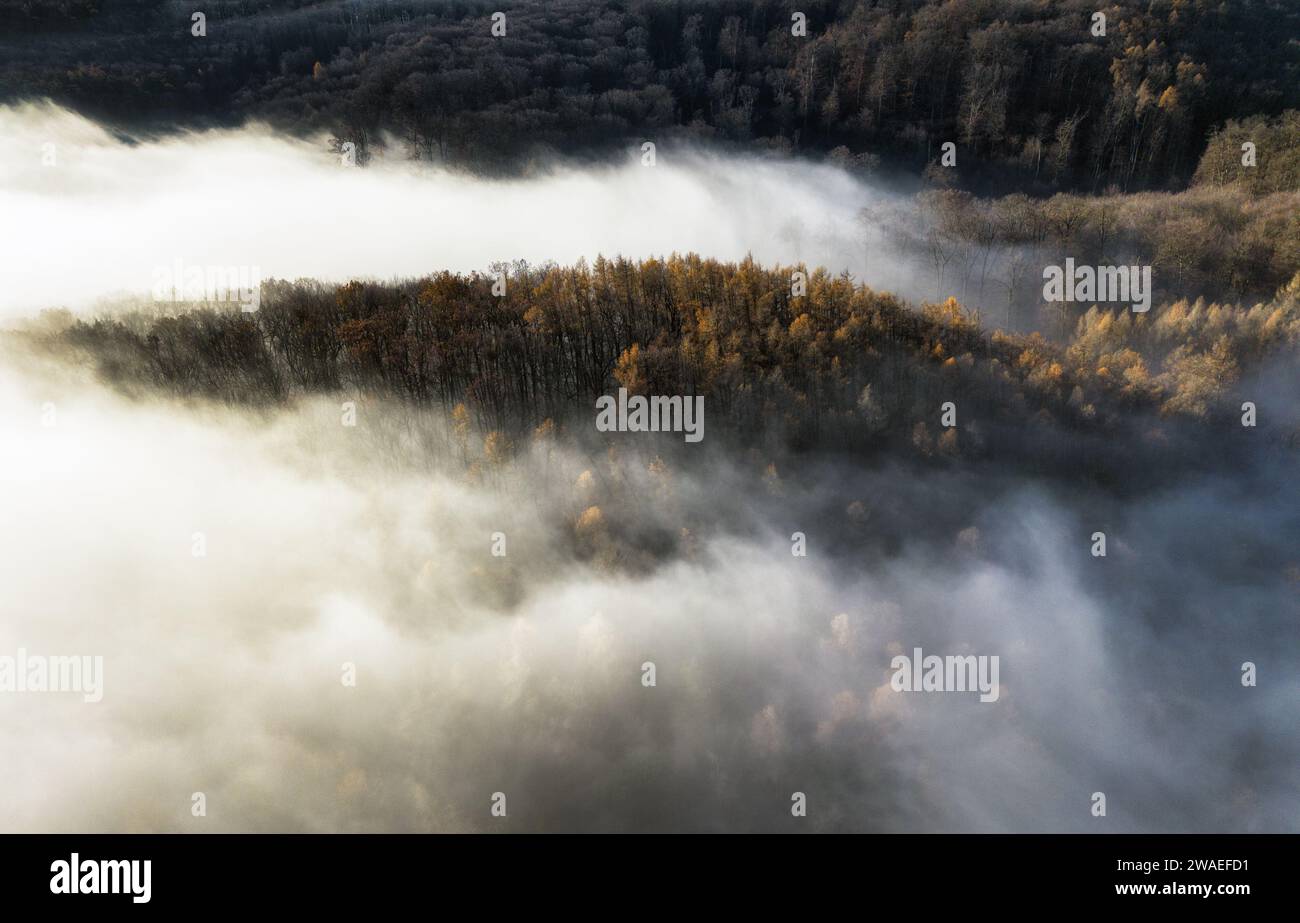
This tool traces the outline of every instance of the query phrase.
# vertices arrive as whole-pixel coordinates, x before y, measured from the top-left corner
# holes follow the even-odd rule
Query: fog
[[[0,825],[5,831],[650,830],[1098,831],[1294,830],[1298,822],[1294,586],[1283,573],[1300,524],[1272,499],[1284,475],[1266,470],[1183,485],[1138,504],[1082,495],[1063,501],[1046,488],[1014,479],[811,463],[786,469],[779,493],[754,491],[754,478],[719,454],[673,471],[670,495],[652,492],[628,443],[634,512],[645,520],[708,522],[693,554],[634,573],[570,556],[549,530],[574,528],[569,486],[599,462],[560,446],[551,460],[525,451],[494,486],[473,486],[455,473],[429,470],[414,450],[391,449],[398,411],[366,404],[355,428],[341,427],[337,405],[324,401],[256,417],[159,401],[125,402],[70,369],[10,360],[0,382],[0,440],[3,444],[0,650],[104,656],[104,698],[91,705],[68,693],[0,695],[0,753],[7,775]],[[890,658],[920,645],[927,653],[999,655],[1000,698],[892,691]],[[843,505],[862,500],[871,531],[907,533],[893,554],[868,553]],[[1088,537],[1100,521],[1113,537],[1109,558],[1090,557]],[[808,557],[791,556],[790,531],[807,532]],[[1257,663],[1259,687],[1241,686],[1240,665]],[[808,817],[790,816],[794,791],[808,795]],[[1089,814],[1094,791],[1107,793],[1108,817]],[[507,794],[507,817],[490,816],[492,793]],[[508,536],[506,557],[489,554],[495,531]],[[192,793],[207,796],[207,817],[191,816]],[[642,685],[644,662],[656,664],[656,686]],[[343,684],[343,664],[355,664],[356,686]],[[203,532],[206,555],[194,557],[193,533]]]
[[[107,294],[149,295],[157,268],[174,265],[256,267],[262,279],[312,277],[331,281],[420,276],[437,269],[484,272],[493,262],[568,263],[602,254],[637,258],[691,252],[734,261],[752,253],[760,262],[801,262],[863,274],[876,287],[909,292],[912,278],[895,261],[873,253],[881,241],[858,220],[859,210],[891,202],[893,197],[834,167],[789,160],[714,155],[697,149],[660,147],[653,167],[642,166],[638,149],[622,165],[582,168],[556,163],[530,179],[492,180],[404,162],[394,149],[364,168],[343,166],[324,138],[297,140],[262,127],[170,135],[156,140],[123,138],[78,115],[48,104],[0,107],[0,132],[9,140],[0,150],[0,246],[6,283],[0,290],[0,320],[56,305],[82,311]]]

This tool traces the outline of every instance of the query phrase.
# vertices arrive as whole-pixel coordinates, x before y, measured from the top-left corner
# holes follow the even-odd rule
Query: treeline
[[[1040,329],[1067,337],[1086,305],[1043,303],[1041,270],[1044,265],[1062,265],[1067,257],[1082,265],[1151,265],[1155,298],[1170,301],[1199,294],[1213,300],[1243,302],[1266,299],[1290,280],[1300,263],[1300,193],[1277,191],[1277,174],[1258,174],[1240,165],[1240,145],[1234,167],[1225,165],[1221,172],[1206,171],[1203,184],[1183,192],[1085,196],[1065,192],[1038,199],[1019,193],[985,200],[954,189],[930,189],[918,195],[919,215],[911,205],[877,207],[863,213],[865,225],[878,228],[886,245],[927,267],[934,292],[950,293],[979,308],[989,320],[1007,329]]]
[[[895,298],[819,270],[808,273],[805,293],[797,293],[803,268],[721,263],[692,255],[640,262],[600,259],[589,265],[510,268],[505,296],[492,295],[493,276],[441,274],[400,285],[355,281],[336,287],[309,281],[265,283],[258,311],[202,309],[172,315],[48,321],[38,340],[91,366],[122,389],[269,406],[306,394],[359,395],[435,410],[490,435],[498,455],[537,429],[563,428],[592,437],[594,398],[621,387],[640,394],[705,395],[711,440],[867,452],[902,450],[936,458],[1010,456],[1038,437],[1068,464],[1087,440],[1149,430],[1155,420],[1237,425],[1242,397],[1234,386],[1278,357],[1294,364],[1300,340],[1300,274],[1268,302],[1249,306],[1180,301],[1137,315],[1124,308],[1087,310],[1067,343],[985,330],[955,299],[913,310]],[[940,407],[951,400],[958,408],[957,427],[943,426]]]
[[[328,130],[359,145],[362,160],[383,148],[389,135],[401,140],[387,154],[507,170],[552,153],[605,153],[641,140],[686,137],[784,150],[822,151],[867,170],[885,161],[917,171],[937,161],[943,141],[959,144],[957,173],[968,186],[1008,181],[1027,191],[1169,188],[1192,178],[1211,131],[1235,119],[1231,139],[1300,104],[1300,7],[1289,0],[1066,0],[1053,4],[1012,0],[811,0],[797,5],[807,20],[807,37],[792,35],[792,5],[774,0],[632,0],[594,4],[586,0],[529,0],[506,5],[484,0],[300,3],[218,0],[205,4],[207,36],[191,36],[190,8],[154,0],[62,0],[67,17],[49,17],[47,7],[7,0],[0,12],[28,29],[0,45],[0,98],[47,96],[94,114],[136,124],[261,119],[292,132]],[[506,36],[491,35],[491,15],[506,12]],[[1094,34],[1092,13],[1106,14],[1105,36]]]

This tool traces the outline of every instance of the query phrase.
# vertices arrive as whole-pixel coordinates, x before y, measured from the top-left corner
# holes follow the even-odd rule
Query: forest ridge
[[[1169,439],[1162,427],[1240,426],[1241,402],[1261,400],[1256,376],[1277,362],[1294,367],[1300,340],[1300,273],[1272,299],[1248,306],[1179,299],[1138,315],[1126,307],[1088,307],[1066,341],[986,330],[955,298],[914,309],[897,298],[819,269],[808,274],[806,294],[792,295],[791,278],[807,268],[725,263],[690,255],[641,261],[596,259],[592,265],[510,267],[507,295],[493,296],[493,276],[442,273],[400,284],[355,281],[336,286],[307,280],[263,282],[261,307],[136,312],[88,320],[48,311],[21,335],[65,356],[71,351],[122,390],[157,389],[178,396],[266,406],[313,394],[380,396],[416,407],[439,408],[460,424],[491,434],[497,455],[535,431],[569,423],[589,432],[595,397],[621,386],[634,393],[705,395],[712,431],[727,441],[869,451],[895,449],[928,457],[1018,456],[1035,435],[1067,431],[1083,438],[1139,429],[1135,442]],[[937,409],[951,399],[961,406],[961,425],[940,430]]]
[[[1060,0],[813,0],[798,4],[807,21],[807,36],[792,35],[790,4],[761,0],[633,0],[595,4],[586,0],[530,0],[508,6],[505,36],[489,34],[496,2],[338,2],[218,0],[205,4],[206,35],[190,35],[190,10],[159,0],[0,0],[0,101],[44,97],[130,128],[232,124],[256,118],[293,134],[325,131],[358,144],[362,161],[376,153],[466,165],[479,170],[518,170],[549,156],[601,155],[641,140],[679,138],[786,152],[820,152],[864,170],[891,165],[916,174],[937,160],[941,142],[961,144],[959,168],[944,176],[984,192],[1178,188],[1190,181],[1213,133],[1232,122],[1275,119],[1300,105],[1300,7],[1288,0]],[[1093,34],[1093,11],[1106,15],[1105,35]],[[1296,145],[1274,151],[1295,161]]]

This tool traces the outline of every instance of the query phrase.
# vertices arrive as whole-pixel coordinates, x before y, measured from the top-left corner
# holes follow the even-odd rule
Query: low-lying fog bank
[[[1,509],[0,654],[103,656],[102,700],[88,704],[77,693],[0,693],[0,760],[7,769],[0,828],[7,831],[828,830],[885,831],[1293,831],[1300,827],[1295,657],[1297,515],[1280,497],[1288,475],[1261,456],[1258,471],[1200,478],[1128,504],[951,470],[869,469],[811,456],[764,478],[762,461],[709,454],[707,464],[656,467],[641,434],[621,433],[618,457],[576,453],[563,438],[473,477],[424,466],[409,429],[442,421],[365,402],[354,427],[341,426],[339,404],[323,398],[261,415],[157,401],[125,402],[76,372],[7,360],[0,378]],[[927,654],[998,655],[1000,694],[895,692],[890,661],[919,647]],[[631,521],[691,537],[635,568],[625,558],[646,543],[619,531]],[[1095,528],[1111,536],[1106,559],[1089,554]],[[870,538],[883,530],[908,537],[883,551]],[[791,817],[791,793],[806,793],[807,818]],[[807,557],[791,555],[792,532],[807,534]],[[1241,685],[1243,661],[1258,666],[1258,686]],[[1106,793],[1107,817],[1092,816],[1093,792]],[[491,816],[495,792],[506,794],[507,817]],[[192,816],[193,793],[205,793],[206,817]],[[655,664],[655,686],[643,685],[645,663]]]
[[[652,168],[634,150],[620,166],[576,168],[559,164],[531,179],[495,181],[393,160],[350,169],[328,151],[327,139],[299,141],[258,126],[127,143],[89,120],[49,105],[0,106],[0,133],[11,140],[0,150],[0,249],[6,261],[6,283],[0,291],[0,320],[58,305],[81,310],[108,293],[149,294],[158,268],[174,265],[256,267],[263,279],[309,277],[341,282],[362,275],[381,279],[422,275],[432,265],[459,271],[483,270],[498,261],[560,262],[618,253],[637,258],[676,252],[701,252],[717,258],[793,262],[801,260],[860,272],[867,268],[875,235],[860,221],[859,210],[890,202],[890,195],[835,167],[790,160],[714,155],[702,150],[658,150]],[[887,259],[870,265],[873,285],[909,290],[908,275]]]

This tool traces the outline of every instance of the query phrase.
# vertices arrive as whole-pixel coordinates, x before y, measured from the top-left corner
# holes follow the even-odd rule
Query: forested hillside
[[[705,395],[711,440],[784,452],[816,448],[928,458],[1000,459],[1021,469],[1141,480],[1143,473],[1128,470],[1137,454],[1156,451],[1165,459],[1160,471],[1232,455],[1232,440],[1206,441],[1206,426],[1240,431],[1241,402],[1271,402],[1259,379],[1275,365],[1294,368],[1300,343],[1300,275],[1269,301],[1251,306],[1179,300],[1137,315],[1125,308],[1087,310],[1066,342],[986,331],[955,299],[914,310],[893,297],[818,270],[809,275],[806,295],[791,296],[791,277],[803,267],[768,268],[685,256],[635,263],[622,259],[568,267],[512,267],[506,297],[491,295],[492,278],[444,273],[400,285],[354,282],[335,287],[307,281],[265,283],[260,310],[248,313],[233,308],[139,313],[90,321],[49,314],[24,335],[61,354],[81,357],[122,390],[267,406],[314,394],[388,399],[456,420],[457,432],[439,450],[491,463],[557,427],[591,440],[594,398],[622,386],[632,393]],[[958,410],[957,426],[940,426],[941,405],[951,400]],[[475,450],[463,444],[471,428],[487,436]]]
[[[766,0],[631,0],[593,4],[587,0],[332,2],[219,0],[204,4],[206,33],[193,36],[190,5],[154,0],[3,0],[0,4],[0,101],[43,96],[134,128],[229,123],[258,118],[293,133],[324,130],[359,143],[363,160],[373,153],[447,161],[483,170],[518,170],[539,157],[606,153],[648,139],[688,138],[768,148],[829,153],[864,170],[892,164],[917,173],[936,160],[942,141],[960,145],[959,168],[944,178],[988,190],[1013,184],[1026,191],[1176,188],[1190,181],[1213,130],[1234,119],[1243,124],[1300,107],[1300,6],[1288,0],[1073,0],[810,0],[793,5]],[[806,36],[793,35],[792,6],[806,16]],[[506,12],[505,36],[491,35],[491,14]],[[1094,35],[1093,11],[1106,14],[1105,35]]]
[[[1007,329],[1036,329],[1052,336],[1067,336],[1086,305],[1043,301],[1041,268],[1072,258],[1086,264],[1150,264],[1157,296],[1170,301],[1185,297],[1237,301],[1264,299],[1288,282],[1300,266],[1300,197],[1291,176],[1261,175],[1237,165],[1215,172],[1223,143],[1217,135],[1197,178],[1203,183],[1185,192],[1089,196],[1066,193],[1036,199],[1020,193],[985,199],[954,189],[927,189],[916,198],[917,207],[865,209],[863,222],[876,227],[889,250],[909,255],[934,292],[955,294],[964,302],[979,307],[990,322]],[[1253,194],[1267,188],[1293,190]],[[1300,163],[1299,142],[1291,147]],[[1294,112],[1287,118],[1293,127],[1298,123]],[[1259,126],[1261,137],[1270,128]]]
[[[1,831],[50,833],[443,832],[1297,833],[1300,825],[1295,665],[1300,656],[1300,0],[0,0],[0,633],[24,646],[0,652],[0,678],[65,682],[62,664],[95,663],[95,688],[0,698]],[[1106,866],[1054,889],[1082,895],[1146,873]],[[1019,893],[1032,867],[991,854],[993,894]],[[903,857],[922,885],[952,881],[951,868]],[[1219,862],[1223,893],[1255,881]],[[185,887],[163,873],[157,896],[167,904]]]

